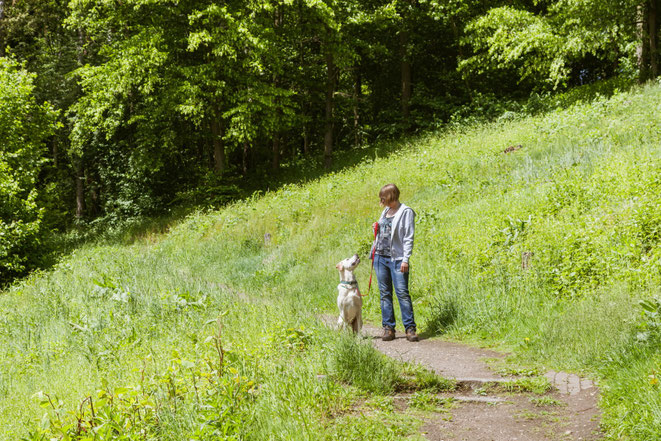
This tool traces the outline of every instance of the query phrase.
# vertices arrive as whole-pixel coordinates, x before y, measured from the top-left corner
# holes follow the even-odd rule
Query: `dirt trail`
[[[399,333],[394,341],[384,342],[380,339],[381,329],[367,326],[362,331],[378,350],[395,359],[422,364],[442,376],[455,379],[458,385],[457,391],[446,395],[453,396],[456,404],[449,413],[428,420],[422,429],[425,436],[432,441],[502,441],[597,440],[603,438],[599,429],[598,389],[590,380],[582,379],[575,375],[551,371],[545,375],[554,387],[552,391],[542,396],[529,393],[505,393],[502,388],[488,388],[489,384],[511,381],[517,377],[505,377],[491,369],[485,360],[504,359],[505,355],[500,353],[436,339],[424,339],[416,343],[410,343]]]

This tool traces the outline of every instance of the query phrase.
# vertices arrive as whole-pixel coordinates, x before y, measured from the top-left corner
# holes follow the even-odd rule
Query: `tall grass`
[[[6,439],[14,439],[30,430],[36,433],[43,413],[53,406],[63,412],[84,407],[81,401],[98,393],[117,393],[126,388],[155,402],[155,422],[145,427],[158,439],[204,439],[212,429],[248,439],[337,439],[356,393],[388,392],[392,384],[393,367],[365,348],[328,331],[319,321],[319,313],[334,311],[336,281],[334,263],[356,252],[365,255],[370,248],[370,225],[379,214],[377,191],[386,182],[396,182],[403,191],[402,199],[417,211],[415,255],[412,260],[411,290],[420,327],[429,334],[444,333],[454,338],[481,340],[513,351],[522,361],[581,371],[601,379],[606,429],[613,438],[652,439],[659,432],[659,386],[652,380],[658,371],[659,346],[639,342],[635,336],[643,325],[637,299],[649,297],[660,281],[661,181],[659,179],[661,87],[653,86],[540,116],[505,121],[418,138],[414,144],[403,143],[397,153],[374,157],[361,164],[301,185],[287,185],[277,191],[257,195],[219,211],[194,213],[164,234],[131,245],[86,245],[49,272],[37,274],[0,296],[0,422]],[[376,377],[355,377],[341,367],[354,357],[364,359]],[[378,323],[379,307],[376,294],[365,299],[364,316]],[[383,432],[383,440],[415,426],[403,421]],[[368,264],[358,268],[359,281],[367,281]],[[222,341],[225,359],[220,369],[217,342]],[[367,434],[378,415],[356,431]],[[533,253],[528,266],[522,268],[522,253]],[[522,145],[520,151],[502,153],[510,145]],[[57,398],[52,406],[38,391]],[[52,431],[55,409],[46,421]],[[227,421],[227,426],[206,421]]]
[[[382,394],[388,394],[394,392],[396,387],[400,382],[400,372],[395,363],[366,343],[356,343],[354,339],[342,338],[335,349],[333,357],[336,375],[342,380],[350,384],[354,384],[361,389]]]

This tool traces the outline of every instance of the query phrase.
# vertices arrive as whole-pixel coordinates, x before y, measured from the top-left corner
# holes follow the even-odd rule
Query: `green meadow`
[[[363,293],[367,290],[372,223],[380,213],[377,194],[383,184],[394,181],[402,191],[401,199],[417,212],[411,283],[416,319],[423,336],[456,339],[509,351],[513,361],[522,365],[579,372],[596,380],[602,391],[603,428],[610,439],[653,440],[661,433],[661,247],[661,87],[653,85],[536,116],[509,114],[493,123],[453,128],[391,144],[365,147],[361,163],[313,180],[285,186],[212,211],[199,211],[172,225],[166,233],[145,233],[131,241],[103,240],[79,248],[54,267],[15,284],[0,296],[0,419],[3,439],[144,439],[149,440],[240,439],[251,440],[418,439],[419,414],[394,412],[387,399],[400,390],[427,392],[452,388],[452,384],[417,367],[388,361],[367,344],[326,328],[321,317],[336,314],[336,262],[358,252],[364,259],[357,273]],[[378,294],[373,291],[365,300],[364,314],[375,326],[380,324]],[[354,412],[359,405],[371,412]]]

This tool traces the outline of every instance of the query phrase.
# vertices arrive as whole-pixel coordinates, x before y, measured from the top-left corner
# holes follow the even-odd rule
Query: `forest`
[[[178,440],[416,441],[495,439],[658,441],[661,426],[661,102],[658,0],[0,0],[0,440]],[[410,289],[420,341],[380,339],[382,316],[378,274],[370,289],[373,224],[380,212],[378,190],[391,181],[401,188],[401,200],[415,211],[415,246],[410,262]],[[349,282],[362,297],[363,332],[357,335],[337,329],[338,287]],[[355,284],[339,278],[336,263],[356,254],[364,262],[355,269]]]
[[[516,113],[534,114],[559,104],[553,98],[577,89],[604,94],[652,79],[659,75],[659,0],[361,0],[257,0],[220,2],[207,0],[0,0],[0,281],[2,285],[47,264],[66,241],[147,217],[168,214],[182,207],[217,206],[283,183],[302,180],[339,168],[347,155],[358,157],[367,144],[438,130],[456,123],[486,121]]]

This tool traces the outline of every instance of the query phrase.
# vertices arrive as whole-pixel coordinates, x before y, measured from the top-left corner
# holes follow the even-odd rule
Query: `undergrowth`
[[[364,256],[371,246],[370,226],[378,215],[378,189],[388,181],[400,185],[403,201],[416,210],[416,242],[412,259],[411,288],[417,320],[424,334],[480,341],[512,351],[518,363],[583,372],[600,380],[604,428],[612,439],[653,440],[661,430],[661,414],[658,286],[661,282],[661,181],[659,177],[661,87],[654,85],[545,114],[460,128],[402,143],[398,152],[366,159],[361,164],[300,185],[286,185],[277,191],[257,194],[218,211],[193,213],[162,236],[153,235],[129,245],[109,243],[83,246],[52,269],[15,284],[0,297],[0,421],[5,439],[62,439],[65,432],[84,440],[92,431],[107,440],[140,435],[145,439],[201,439],[222,433],[226,439],[351,439],[351,435],[391,440],[415,435],[416,420],[396,412],[382,425],[385,409],[360,418],[354,412],[357,402],[403,389],[418,391],[423,405],[427,391],[453,387],[430,374],[388,361],[366,345],[331,331],[321,324],[320,315],[335,310],[336,262],[357,252]],[[377,323],[380,317],[377,294],[365,298],[364,317]],[[369,277],[369,266],[364,264],[356,272],[361,283]]]

